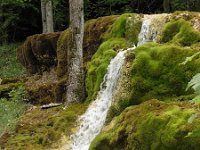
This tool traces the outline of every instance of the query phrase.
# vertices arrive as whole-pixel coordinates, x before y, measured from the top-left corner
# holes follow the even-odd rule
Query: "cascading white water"
[[[100,132],[105,122],[108,110],[111,105],[113,97],[113,92],[116,87],[120,73],[120,71],[124,63],[125,53],[129,50],[135,49],[135,45],[133,48],[130,48],[124,51],[120,51],[116,56],[115,58],[111,60],[110,65],[109,65],[100,90],[98,93],[96,100],[90,104],[90,105],[87,110],[79,119],[79,125],[80,127],[77,133],[73,134],[71,137],[71,145],[65,145],[62,149],[62,150],[66,150],[70,149],[75,150],[88,150],[91,142]],[[166,21],[166,14],[163,14],[159,15],[145,15],[144,18],[141,29],[138,39],[139,39],[138,46],[150,41],[158,42],[158,37],[164,24]]]
[[[138,41],[139,41],[137,45],[138,46],[139,46],[147,42],[158,42],[160,37],[159,37],[161,33],[163,27],[166,22],[166,21],[168,14],[155,14],[153,15],[144,15],[143,21],[140,33],[138,37]]]
[[[85,113],[79,119],[80,124],[80,128],[78,132],[75,134],[71,136],[72,141],[71,148],[73,150],[88,150],[91,142],[100,132],[105,122],[108,110],[111,105],[113,93],[114,88],[115,89],[118,79],[120,75],[120,71],[124,63],[125,53],[129,50],[131,50],[135,48],[135,47],[128,49],[124,51],[120,51],[116,56],[114,59],[112,59],[108,67],[106,75],[104,76],[104,80],[101,86],[101,90],[99,91],[96,99],[89,107]]]

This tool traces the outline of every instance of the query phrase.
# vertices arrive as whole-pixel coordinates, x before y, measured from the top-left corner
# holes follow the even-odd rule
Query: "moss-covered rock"
[[[169,42],[179,44],[183,46],[191,46],[192,44],[199,43],[200,41],[200,32],[196,30],[193,28],[191,23],[183,19],[178,19],[180,20],[172,21],[171,21],[165,25],[165,29],[164,27],[162,38],[161,41],[164,42]]]
[[[41,72],[45,70],[47,70],[53,66],[56,65],[56,57],[57,41],[61,33],[62,32],[57,32],[53,33],[38,34],[31,36],[27,37],[26,41],[17,49],[17,56],[19,60],[22,64],[27,69],[29,73],[36,73]]]
[[[130,107],[123,111],[123,113],[112,121],[109,126],[105,127],[102,133],[99,134],[92,143],[89,150],[100,150],[104,149],[109,150],[131,150],[129,149],[142,150],[147,149],[151,150],[164,149],[162,150],[174,149],[178,149],[185,150],[192,149],[197,150],[200,146],[200,142],[199,140],[200,136],[199,132],[200,128],[200,118],[199,114],[198,107],[188,102],[173,102],[167,103],[161,102],[157,100],[150,100],[139,105]]]
[[[27,92],[28,90],[29,96],[29,102],[33,103],[31,104],[39,105],[46,104],[54,102],[60,102],[62,101],[57,101],[54,94],[55,92],[55,88],[58,82],[56,73],[54,69],[49,70],[51,71],[45,71],[40,75],[36,74],[26,78],[26,79],[24,82]]]

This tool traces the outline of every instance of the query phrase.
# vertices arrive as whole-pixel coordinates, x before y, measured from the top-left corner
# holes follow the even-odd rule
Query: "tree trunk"
[[[54,32],[53,23],[53,11],[52,0],[47,0],[46,3],[46,18],[47,22],[46,20],[47,24],[47,32],[49,33],[50,32]]]
[[[55,32],[54,31],[53,26],[53,11],[52,0],[41,0],[41,7],[42,19],[43,33]]]
[[[41,7],[42,21],[43,33],[46,33],[47,32],[47,28],[46,15],[46,2],[45,1],[47,0],[41,0]]]
[[[163,6],[164,12],[169,13],[170,11],[170,0],[164,0],[163,2]]]
[[[68,76],[67,87],[66,98],[67,102],[77,102],[82,101],[85,97],[84,79],[83,60],[83,44],[84,24],[84,19],[83,4],[83,0],[69,0],[70,20],[71,39],[72,39],[69,44],[70,46],[67,53],[68,61]]]

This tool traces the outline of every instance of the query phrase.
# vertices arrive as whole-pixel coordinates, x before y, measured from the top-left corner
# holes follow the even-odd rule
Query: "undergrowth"
[[[8,93],[9,97],[10,98],[0,98],[0,136],[5,132],[14,132],[18,118],[22,115],[26,108],[26,105],[24,101],[26,100],[27,94],[27,93],[24,87],[23,86],[19,86],[19,87],[14,89]]]
[[[10,44],[6,44],[0,45],[0,71],[1,69],[0,74],[0,78],[16,77],[25,74],[25,69],[18,61],[16,55],[16,48],[17,48],[19,44],[15,44],[14,43]]]
[[[4,143],[3,147],[9,149],[13,149],[17,150],[22,149],[28,149],[41,150],[49,148],[52,144],[58,142],[62,137],[63,136],[69,137],[72,133],[73,131],[71,130],[75,128],[77,118],[83,113],[84,113],[87,107],[87,105],[83,104],[72,104],[64,110],[62,105],[60,106],[55,108],[45,109],[35,108],[26,112],[26,113],[20,120],[17,125],[16,134],[13,135],[8,138],[7,143]]]

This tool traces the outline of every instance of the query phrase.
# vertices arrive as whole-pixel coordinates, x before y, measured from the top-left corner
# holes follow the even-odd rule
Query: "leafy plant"
[[[194,97],[193,100],[194,102],[199,103],[200,101],[200,73],[199,73],[195,75],[188,84],[187,89],[186,87],[186,91],[190,88],[192,88],[194,91],[196,95],[195,99]]]

